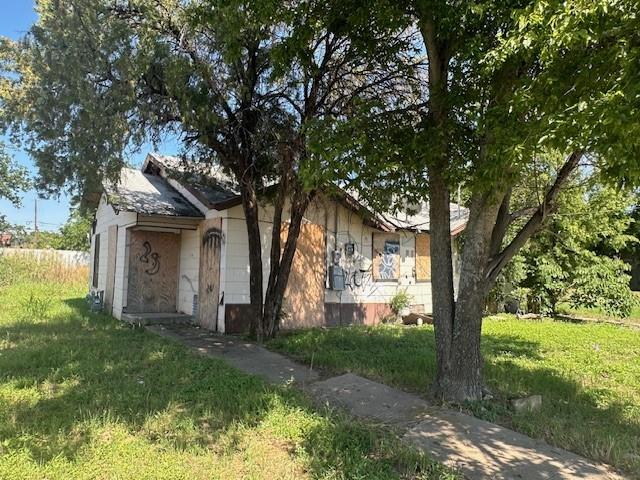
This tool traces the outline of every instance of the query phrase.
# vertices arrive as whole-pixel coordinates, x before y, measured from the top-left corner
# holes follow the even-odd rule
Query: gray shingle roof
[[[188,217],[203,217],[202,213],[186,199],[164,179],[158,176],[144,173],[138,170],[127,168],[123,168],[118,184],[108,183],[104,186],[108,202],[117,210],[134,212],[147,215],[179,216]]]
[[[186,160],[175,157],[150,153],[146,165],[151,161],[161,170],[163,175],[174,177],[184,174],[184,178],[178,178],[181,184],[209,208],[225,209],[240,202],[239,190],[235,181],[223,172],[221,168],[214,166],[206,166],[195,164],[188,164]],[[348,192],[338,187],[334,198],[343,202],[349,208],[360,211],[368,217],[371,225],[388,231],[401,230],[428,232],[430,228],[429,206],[427,202],[413,208],[408,208],[406,212],[382,212],[374,211],[363,201],[359,199],[357,194]],[[450,203],[450,221],[452,234],[456,234],[464,229],[469,218],[469,210],[455,203]]]
[[[239,198],[240,192],[235,180],[224,173],[220,167],[190,163],[178,157],[149,153],[146,165],[151,161],[163,171],[163,175],[178,180],[182,186],[189,190],[199,200],[209,208],[214,208],[228,201]]]
[[[424,203],[416,213],[384,213],[380,215],[390,224],[399,229],[403,229],[415,231],[429,231],[430,227],[429,203]],[[468,221],[469,217],[469,210],[455,203],[450,203],[450,225],[451,231],[457,233],[463,229]]]

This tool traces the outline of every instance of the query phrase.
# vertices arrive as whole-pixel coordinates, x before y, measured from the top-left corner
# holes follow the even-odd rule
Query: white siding
[[[115,275],[114,289],[113,312],[114,316],[120,318],[125,299],[126,291],[125,287],[128,276],[128,258],[126,244],[127,246],[127,229],[118,227],[118,232]]]
[[[225,232],[225,251],[223,257],[223,262],[225,279],[224,286],[225,304],[250,304],[249,289],[249,276],[248,237],[242,207],[238,206],[226,211],[227,217],[223,222],[226,227]],[[266,290],[270,265],[270,248],[272,225],[266,222],[268,212],[264,211],[260,214],[261,220],[260,225],[262,252],[263,274],[263,291]]]
[[[95,248],[95,243],[96,235],[100,233],[100,254],[98,270],[98,286],[92,290],[104,291],[106,286],[107,269],[108,261],[108,231],[110,226],[114,225],[118,225],[118,234],[114,290],[113,309],[113,315],[117,318],[121,317],[122,309],[126,291],[124,287],[126,284],[126,226],[133,224],[136,220],[136,213],[124,212],[116,213],[114,209],[107,203],[103,194],[96,212],[96,225],[95,232],[91,240],[91,273],[90,282],[92,281],[93,275],[93,259]]]
[[[336,219],[336,204],[328,210],[327,265],[331,262],[334,248],[341,252],[340,266],[344,269],[347,277],[347,287],[342,291],[326,290],[325,301],[331,303],[389,303],[393,296],[400,291],[406,290],[413,298],[413,304],[421,306],[427,312],[431,312],[431,282],[416,282],[415,275],[415,235],[410,232],[398,232],[400,243],[400,275],[398,280],[381,281],[373,279],[371,267],[373,252],[373,233],[379,231],[362,223],[362,218],[357,214],[337,204],[337,223]],[[355,243],[355,255],[349,259],[344,252],[345,243]],[[360,268],[366,268],[367,272],[361,273]],[[354,276],[358,277],[354,283]]]
[[[392,281],[374,281],[371,274],[372,253],[372,236],[377,230],[363,224],[362,218],[356,213],[333,201],[319,199],[309,208],[304,220],[322,225],[327,230],[327,266],[332,262],[332,253],[335,248],[342,251],[341,265],[352,280],[362,266],[369,269],[362,276],[357,287],[351,279],[344,291],[325,290],[325,301],[331,303],[388,303],[397,292],[405,290],[413,297],[413,304],[424,308],[425,312],[432,312],[432,301],[431,282],[417,282],[415,278],[415,235],[410,232],[399,232],[400,242],[400,279]],[[226,254],[222,259],[223,271],[226,278],[222,285],[225,297],[225,304],[249,304],[249,277],[248,240],[242,207],[236,206],[224,212],[226,228]],[[271,235],[271,209],[267,207],[261,210],[260,219],[263,265],[263,275],[265,290],[268,279],[270,239]],[[354,243],[356,254],[351,258],[347,258],[344,253],[344,243]],[[457,263],[457,256],[454,249],[454,269]]]
[[[199,270],[199,242],[200,234],[199,230],[182,230],[181,237],[179,268],[178,297],[178,303],[177,307],[180,312],[188,314],[193,314],[193,297],[198,294]]]

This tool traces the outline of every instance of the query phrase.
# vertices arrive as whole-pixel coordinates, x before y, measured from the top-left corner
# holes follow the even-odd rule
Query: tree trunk
[[[450,224],[450,192],[444,180],[438,171],[429,171],[430,193],[429,204],[430,218],[432,277],[432,305],[436,343],[437,374],[432,389],[435,396],[441,398],[445,398],[446,386],[446,380],[451,369],[450,359],[453,330],[454,308],[454,295]]]
[[[486,195],[477,195],[472,201],[470,207],[470,218],[466,231],[458,292],[453,323],[452,340],[448,365],[449,369],[444,378],[437,380],[440,387],[440,396],[450,401],[462,402],[468,400],[478,400],[482,398],[482,358],[480,349],[482,318],[487,294],[490,288],[484,276],[485,268],[489,259],[493,233],[502,199],[500,195],[491,193]]]
[[[249,252],[249,269],[250,273],[249,284],[250,301],[252,308],[252,315],[250,325],[250,334],[252,338],[262,341],[264,335],[262,326],[263,306],[263,276],[262,265],[261,242],[259,223],[259,215],[257,198],[255,190],[252,185],[246,182],[241,189],[242,202],[248,236]]]
[[[274,218],[272,237],[272,245],[278,245],[278,249],[272,247],[271,256],[271,270],[265,300],[263,319],[264,334],[265,338],[274,338],[279,329],[280,314],[289,277],[305,212],[314,195],[314,191],[307,194],[300,192],[295,195],[292,203],[290,221],[287,233],[287,239],[281,252],[280,247],[280,238],[282,227],[281,220],[277,225]]]

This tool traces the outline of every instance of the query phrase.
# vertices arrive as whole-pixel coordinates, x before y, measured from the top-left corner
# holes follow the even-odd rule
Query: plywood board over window
[[[373,233],[372,246],[372,275],[375,280],[383,281],[388,280],[398,280],[400,275],[400,235],[391,233]]]
[[[430,234],[418,234],[416,237],[416,281],[431,281],[431,267],[430,244]]]
[[[284,328],[303,328],[320,327],[324,325],[324,297],[325,257],[326,253],[324,228],[320,225],[310,223],[302,224],[298,239],[290,274],[284,297],[284,307],[288,317],[283,323]],[[281,239],[283,249],[288,235],[288,225],[282,226]]]
[[[180,242],[180,236],[172,233],[139,230],[130,232],[129,281],[127,296],[127,312],[132,313],[176,313],[178,273],[178,265]]]
[[[203,221],[201,227],[199,281],[199,297],[198,322],[201,326],[210,330],[217,330],[217,323],[220,298],[220,270],[221,250],[223,238],[222,225],[222,218],[215,218]]]

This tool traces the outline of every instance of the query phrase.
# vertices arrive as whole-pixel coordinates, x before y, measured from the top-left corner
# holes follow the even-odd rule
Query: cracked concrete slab
[[[459,412],[440,410],[435,413],[427,415],[404,435],[404,440],[429,453],[435,460],[458,469],[469,479],[494,479],[498,480],[529,479],[566,479],[620,480],[623,478],[604,465],[593,463],[584,458],[572,453],[549,445],[495,424]]]
[[[237,337],[217,335],[191,325],[155,325],[146,327],[149,331],[177,341],[201,354],[223,359],[240,370],[263,377],[269,382],[282,384],[293,383],[305,390],[315,400],[343,409],[354,416],[390,426],[401,431],[405,442],[423,451],[436,460],[458,469],[469,480],[495,479],[500,480],[537,480],[541,479],[566,480],[590,479],[597,480],[623,480],[611,468],[489,422],[458,412],[434,407],[420,397],[353,374],[348,374],[321,380],[318,372],[262,347]]]

